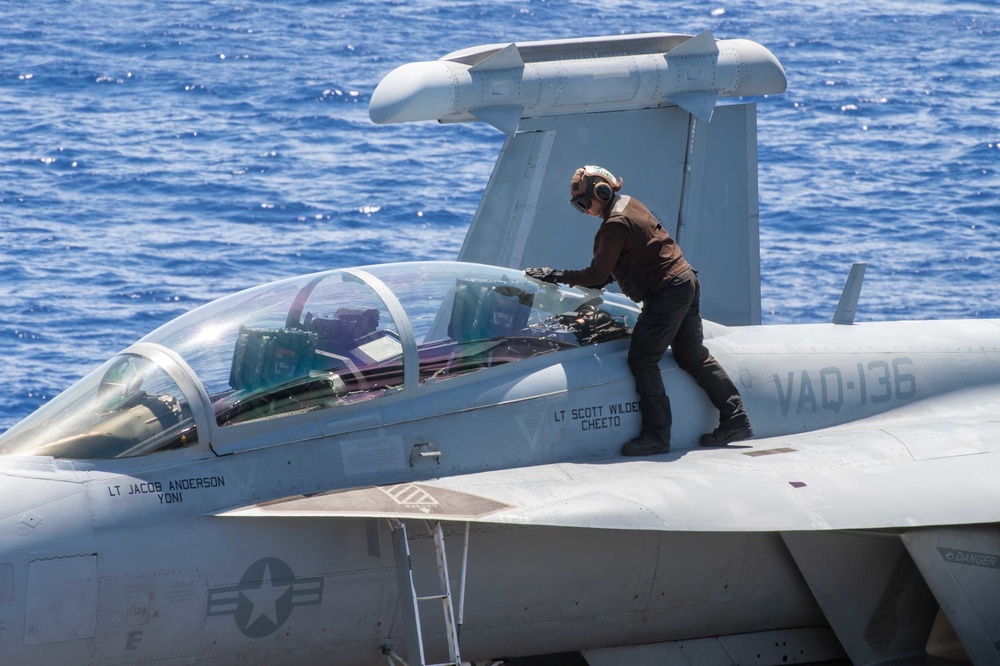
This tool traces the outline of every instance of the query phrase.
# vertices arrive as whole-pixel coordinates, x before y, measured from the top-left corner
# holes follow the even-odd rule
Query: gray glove
[[[563,272],[562,270],[556,270],[546,267],[542,268],[528,268],[524,269],[524,273],[529,277],[539,280],[543,282],[555,284],[562,278]]]

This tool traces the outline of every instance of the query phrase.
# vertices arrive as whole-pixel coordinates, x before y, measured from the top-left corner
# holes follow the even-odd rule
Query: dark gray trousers
[[[694,378],[720,413],[720,424],[748,419],[737,388],[726,372],[705,347],[700,309],[700,285],[694,270],[689,270],[682,273],[661,289],[646,298],[632,335],[628,356],[628,363],[633,374],[640,401],[643,420],[643,433],[650,433],[664,428],[669,432],[671,421],[669,402],[666,396],[659,364],[668,347],[672,347],[676,363]]]

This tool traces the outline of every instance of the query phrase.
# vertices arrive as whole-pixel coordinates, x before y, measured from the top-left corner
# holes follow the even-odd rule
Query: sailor
[[[670,449],[671,410],[658,364],[668,346],[672,347],[675,362],[696,380],[720,413],[720,424],[714,431],[701,437],[700,446],[721,446],[753,437],[753,431],[738,390],[726,372],[704,346],[700,305],[700,286],[696,273],[685,259],[678,244],[662,227],[650,211],[637,198],[618,194],[623,182],[605,168],[589,165],[576,169],[571,181],[571,204],[579,211],[603,220],[594,238],[594,255],[590,266],[581,270],[525,269],[526,274],[545,282],[601,288],[616,280],[625,295],[643,305],[630,341],[628,360],[640,401],[642,428],[640,434],[623,445],[622,453],[628,457],[667,453]]]

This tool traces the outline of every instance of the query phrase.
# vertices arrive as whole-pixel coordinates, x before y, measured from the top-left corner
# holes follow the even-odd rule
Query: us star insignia
[[[320,577],[296,577],[288,564],[277,558],[267,556],[250,565],[237,585],[209,588],[207,616],[233,615],[237,628],[248,638],[261,638],[275,632],[287,621],[296,606],[321,604],[324,578]]]

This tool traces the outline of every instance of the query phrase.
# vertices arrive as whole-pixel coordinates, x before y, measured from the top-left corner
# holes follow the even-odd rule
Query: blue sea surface
[[[366,108],[378,80],[396,66],[478,44],[655,31],[695,34],[709,28],[718,39],[747,38],[765,45],[780,59],[788,76],[788,92],[758,100],[763,323],[828,322],[852,262],[869,263],[857,320],[1000,317],[1000,82],[1000,10],[994,1],[946,2],[827,0],[704,2],[519,0],[351,2],[293,0],[243,3],[197,0],[5,0],[0,30],[0,431],[5,430],[107,358],[170,319],[216,297],[273,279],[337,267],[398,260],[455,258],[504,137],[486,124],[375,126]]]

